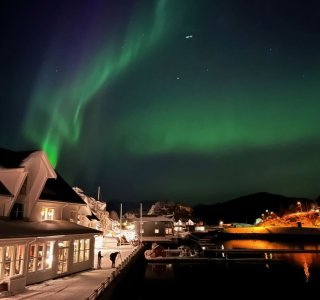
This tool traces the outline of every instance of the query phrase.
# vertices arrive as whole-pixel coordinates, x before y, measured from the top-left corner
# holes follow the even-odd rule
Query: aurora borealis
[[[99,185],[104,199],[118,199],[128,201],[161,200],[182,201],[188,203],[215,203],[252,193],[263,191],[288,196],[316,198],[320,194],[319,179],[320,128],[318,119],[320,88],[319,82],[320,50],[320,5],[317,1],[261,0],[138,0],[132,1],[85,0],[74,1],[6,0],[1,2],[2,35],[1,56],[2,89],[1,114],[1,146],[13,150],[43,149],[59,173],[73,186],[78,186],[89,194],[95,195]]]

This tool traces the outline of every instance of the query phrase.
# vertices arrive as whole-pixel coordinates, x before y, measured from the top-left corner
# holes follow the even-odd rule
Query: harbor
[[[219,295],[223,297],[234,297],[248,299],[256,299],[262,292],[268,295],[275,295],[286,298],[295,296],[297,292],[301,293],[305,296],[311,296],[317,292],[320,282],[319,245],[299,242],[293,244],[287,243],[256,240],[238,241],[228,240],[226,246],[230,249],[211,249],[212,256],[218,255],[219,257],[158,257],[138,262],[135,267],[134,273],[128,274],[125,283],[125,289],[118,289],[112,300],[131,299],[172,299],[176,298],[183,299],[207,298],[213,295]],[[167,249],[166,253],[170,255],[179,252],[175,249]],[[240,248],[246,246],[252,248]],[[246,241],[247,245],[241,244]]]
[[[172,289],[172,295],[183,295],[185,299],[190,299],[192,292],[188,293],[187,288],[192,286],[192,291],[197,291],[199,295],[204,295],[209,292],[210,283],[214,282],[215,290],[221,292],[225,295],[230,295],[234,290],[224,290],[223,285],[225,281],[238,288],[249,283],[257,287],[266,288],[266,281],[273,292],[283,279],[290,279],[300,291],[313,291],[319,283],[317,274],[320,274],[319,256],[320,252],[318,244],[307,242],[287,242],[259,240],[212,240],[200,239],[196,242],[186,237],[177,240],[173,239],[171,244],[166,240],[134,246],[130,244],[118,244],[117,238],[107,237],[98,237],[96,241],[94,269],[89,270],[27,286],[24,291],[13,295],[0,294],[2,299],[28,299],[109,300],[123,299],[129,296],[133,299],[150,299],[150,294],[155,289],[160,290],[154,298],[159,299],[164,297],[162,286]],[[153,248],[162,248],[165,255],[147,258],[143,254]],[[111,261],[109,257],[112,252],[121,252],[115,263],[115,268],[111,268]],[[197,254],[192,251],[191,242],[203,251]],[[102,251],[101,270],[98,266],[98,251]]]

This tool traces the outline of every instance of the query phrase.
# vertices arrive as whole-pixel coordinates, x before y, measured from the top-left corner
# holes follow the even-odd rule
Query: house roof
[[[4,148],[0,148],[0,166],[4,167],[5,168],[16,168],[21,167],[22,162],[32,153],[37,151],[34,150],[28,151],[12,151]]]
[[[60,220],[49,220],[38,222],[31,222],[11,220],[0,220],[0,239],[14,238],[35,237],[40,237],[62,235],[88,234],[102,234],[102,232],[98,230],[87,227],[82,226],[68,221]]]
[[[2,183],[0,179],[0,195],[9,196],[13,197],[13,196],[3,183]]]
[[[47,179],[47,181],[42,192],[40,196],[40,199],[44,200],[48,200],[62,202],[80,204],[86,205],[86,203],[72,188],[57,172],[57,177],[56,179],[52,178]]]
[[[85,216],[91,221],[94,220],[100,221],[100,219],[94,214],[90,215]]]
[[[166,222],[173,222],[173,218],[172,217],[160,216],[148,215],[150,216],[142,216],[142,221],[149,221]],[[136,216],[135,221],[139,221],[141,219],[137,217]]]

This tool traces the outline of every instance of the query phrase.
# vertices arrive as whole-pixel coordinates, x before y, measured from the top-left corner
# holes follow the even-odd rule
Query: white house
[[[95,236],[102,233],[98,230],[82,226],[77,224],[81,217],[88,214],[86,204],[52,167],[44,151],[30,151],[16,152],[0,148],[0,290],[7,290],[13,293],[23,289],[27,285],[71,274],[77,272],[93,268],[94,260],[94,246]]]

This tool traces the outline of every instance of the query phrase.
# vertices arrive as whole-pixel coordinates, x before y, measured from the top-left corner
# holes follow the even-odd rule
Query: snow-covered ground
[[[110,277],[111,279],[116,276],[121,269],[135,253],[139,248],[128,245],[117,246],[117,240],[114,238],[104,238],[98,237],[96,241],[95,254],[95,260],[94,269],[86,271],[60,278],[46,281],[41,283],[27,286],[25,290],[22,292],[13,296],[9,296],[4,293],[0,294],[0,299],[40,299],[77,300],[88,299],[89,296],[93,294],[95,290],[100,288],[102,283],[106,281]],[[109,254],[116,251],[120,251],[121,256],[118,255],[116,262],[116,268],[111,268],[111,262],[109,258]],[[102,268],[97,270],[97,257],[99,249],[103,255],[102,262]]]

